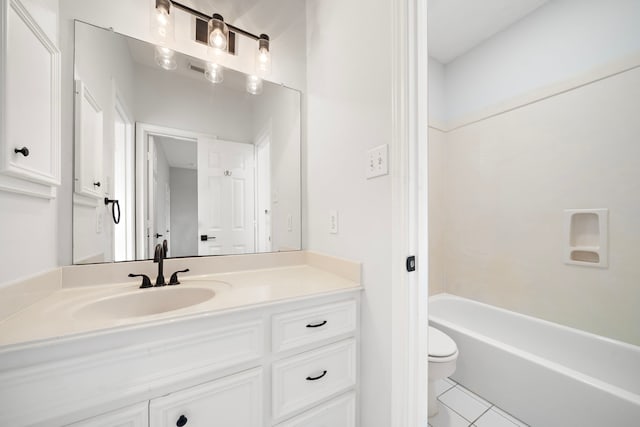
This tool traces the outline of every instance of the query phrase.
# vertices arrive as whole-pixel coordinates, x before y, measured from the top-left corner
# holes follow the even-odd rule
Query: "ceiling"
[[[428,5],[428,42],[429,56],[441,63],[446,64],[475,47],[493,35],[503,30],[544,4],[549,0],[429,0]]]

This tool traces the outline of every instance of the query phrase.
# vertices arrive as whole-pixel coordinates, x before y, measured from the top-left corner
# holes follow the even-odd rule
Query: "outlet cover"
[[[337,234],[338,232],[338,213],[336,210],[333,210],[329,211],[329,233],[333,234]]]
[[[384,144],[367,151],[366,158],[366,178],[369,179],[380,176],[387,175],[388,173],[388,144]]]

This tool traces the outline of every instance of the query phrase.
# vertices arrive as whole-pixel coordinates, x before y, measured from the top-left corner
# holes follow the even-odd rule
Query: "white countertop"
[[[193,276],[180,276],[181,285],[139,289],[140,280],[123,283],[59,289],[48,296],[23,309],[0,322],[0,347],[54,340],[64,337],[91,334],[100,331],[119,329],[147,324],[155,324],[221,313],[263,305],[315,296],[362,289],[359,283],[309,265],[292,266]],[[132,294],[169,293],[178,288],[204,288],[214,290],[214,297],[201,303],[172,311],[142,316],[112,319],[98,315],[81,315],[79,310],[94,302],[127,293]]]

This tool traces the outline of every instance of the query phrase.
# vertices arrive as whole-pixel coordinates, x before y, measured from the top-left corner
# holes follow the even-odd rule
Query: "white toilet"
[[[438,412],[438,406],[435,388],[435,382],[448,377],[455,372],[458,354],[458,350],[455,342],[448,335],[437,329],[429,326],[428,331],[429,336],[428,341],[428,417],[435,416]]]

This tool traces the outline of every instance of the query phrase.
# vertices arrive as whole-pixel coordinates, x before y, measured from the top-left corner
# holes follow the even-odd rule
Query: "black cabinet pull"
[[[201,241],[208,241],[209,239],[213,240],[217,238],[215,236],[201,235],[200,238]]]
[[[318,380],[322,378],[327,374],[327,370],[324,370],[322,374],[316,377],[307,376],[306,380],[311,381],[313,381]]]
[[[176,425],[178,427],[182,427],[186,425],[188,421],[188,419],[186,416],[182,415],[181,414],[176,423]]]
[[[21,149],[15,148],[14,149],[14,153],[20,153],[25,157],[27,157],[29,154],[29,149],[26,147],[22,147]]]
[[[313,324],[307,324],[306,327],[309,328],[315,328],[323,326],[328,322],[325,320],[319,323]]]
[[[99,182],[95,182],[94,181],[93,186],[98,187],[102,186],[100,185],[102,184],[98,181]]]
[[[163,237],[163,235],[158,233],[156,233],[155,236],[155,238]]]

